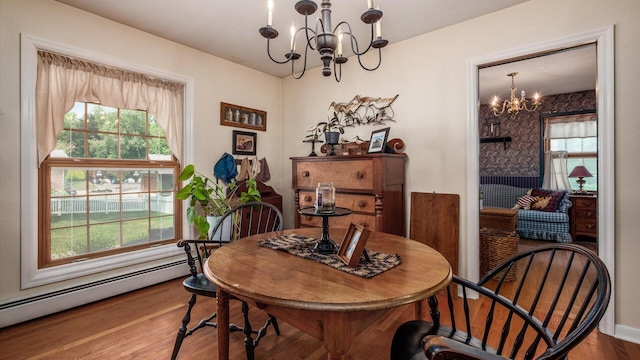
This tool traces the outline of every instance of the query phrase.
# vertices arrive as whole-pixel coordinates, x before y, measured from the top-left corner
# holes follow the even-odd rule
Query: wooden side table
[[[518,211],[515,209],[485,207],[480,210],[480,228],[488,228],[501,229],[511,231],[517,231],[518,215]]]
[[[597,196],[589,195],[569,195],[569,198],[572,203],[570,210],[571,237],[576,241],[577,236],[586,236],[595,239],[597,238]]]

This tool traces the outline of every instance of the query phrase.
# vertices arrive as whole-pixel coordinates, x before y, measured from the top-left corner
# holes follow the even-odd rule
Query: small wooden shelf
[[[501,142],[504,144],[504,148],[506,151],[506,146],[507,142],[511,142],[512,140],[513,139],[509,136],[504,136],[506,137],[494,137],[480,138],[480,143],[492,143]]]

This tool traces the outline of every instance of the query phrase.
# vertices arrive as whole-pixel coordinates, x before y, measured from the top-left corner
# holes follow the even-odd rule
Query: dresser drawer
[[[594,198],[575,197],[570,199],[572,202],[574,207],[582,209],[588,208],[596,210],[596,198]]]
[[[575,225],[577,234],[578,233],[593,233],[595,234],[597,229],[597,225],[595,220],[591,221],[587,221],[583,220],[581,221],[577,221]]]
[[[357,212],[374,213],[375,211],[375,197],[371,195],[350,194],[336,193],[336,206],[350,209]],[[299,196],[299,202],[300,208],[315,206],[315,192],[307,191],[300,191]]]
[[[298,188],[315,188],[319,182],[332,182],[334,187],[338,190],[342,189],[373,190],[373,165],[371,160],[354,160],[352,161],[310,162],[298,162],[296,169],[296,184]]]
[[[582,208],[580,209],[576,209],[575,213],[576,219],[596,219],[596,210],[595,208],[591,209],[586,209]]]
[[[329,218],[329,224],[330,228],[334,228],[334,227],[347,229],[351,223],[363,226],[367,228],[372,230],[376,230],[375,223],[375,215],[351,214],[346,216],[334,217]],[[310,216],[300,215],[300,222],[301,226],[318,227],[322,227],[322,217],[318,216]]]

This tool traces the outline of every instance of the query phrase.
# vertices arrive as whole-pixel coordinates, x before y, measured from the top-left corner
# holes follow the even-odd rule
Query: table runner
[[[396,266],[401,263],[401,257],[397,254],[393,255],[379,252],[374,250],[366,250],[371,261],[365,261],[364,255],[361,256],[358,266],[354,268],[349,267],[335,254],[326,255],[313,252],[312,248],[319,239],[295,234],[291,234],[273,238],[257,240],[257,245],[272,249],[285,251],[293,255],[316,261],[332,267],[338,270],[351,274],[366,278],[371,278],[379,274]]]

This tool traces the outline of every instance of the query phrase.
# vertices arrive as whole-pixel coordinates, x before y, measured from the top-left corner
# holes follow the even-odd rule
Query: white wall
[[[640,198],[633,184],[638,175],[636,155],[640,150],[635,138],[640,132],[634,102],[631,97],[638,93],[640,42],[640,26],[635,19],[640,12],[640,3],[635,0],[620,0],[604,2],[597,0],[533,0],[523,4],[389,46],[384,49],[382,67],[373,74],[360,69],[355,59],[351,59],[343,69],[342,83],[336,83],[332,78],[323,78],[318,68],[306,73],[302,80],[284,79],[283,90],[284,137],[302,141],[306,129],[326,117],[328,105],[333,101],[341,102],[350,100],[354,95],[381,97],[400,95],[394,104],[397,122],[391,124],[390,136],[405,140],[408,157],[407,176],[407,215],[410,191],[452,193],[461,194],[461,209],[466,209],[469,200],[466,192],[467,176],[467,91],[466,72],[467,60],[579,33],[609,25],[615,25],[615,59],[616,197],[616,323],[629,332],[625,336],[640,342],[640,309],[636,305],[640,290],[633,274],[640,271],[636,255],[640,253],[640,243],[637,239],[640,228],[635,207]],[[285,143],[284,156],[302,156],[308,153],[308,146],[297,140]],[[467,256],[466,235],[466,213],[461,211],[460,239],[461,259]],[[374,128],[366,126],[350,130],[345,138],[350,139],[355,133],[366,139]],[[289,192],[285,203],[291,205],[293,193]],[[467,271],[464,262],[460,267],[462,275]]]
[[[259,156],[266,156],[274,179],[270,184],[279,192],[286,190],[277,175],[284,172],[288,165],[283,159],[281,145],[281,79],[256,71],[78,10],[51,0],[0,0],[0,77],[1,81],[0,96],[0,175],[0,304],[62,289],[109,276],[113,276],[152,265],[148,264],[97,275],[24,290],[20,289],[20,191],[21,186],[20,171],[20,34],[26,34],[77,49],[153,69],[193,79],[193,139],[184,145],[191,148],[196,169],[206,174],[212,174],[213,166],[224,152],[230,152],[233,127],[219,126],[220,101],[268,111],[267,132],[258,131],[257,152]]]

